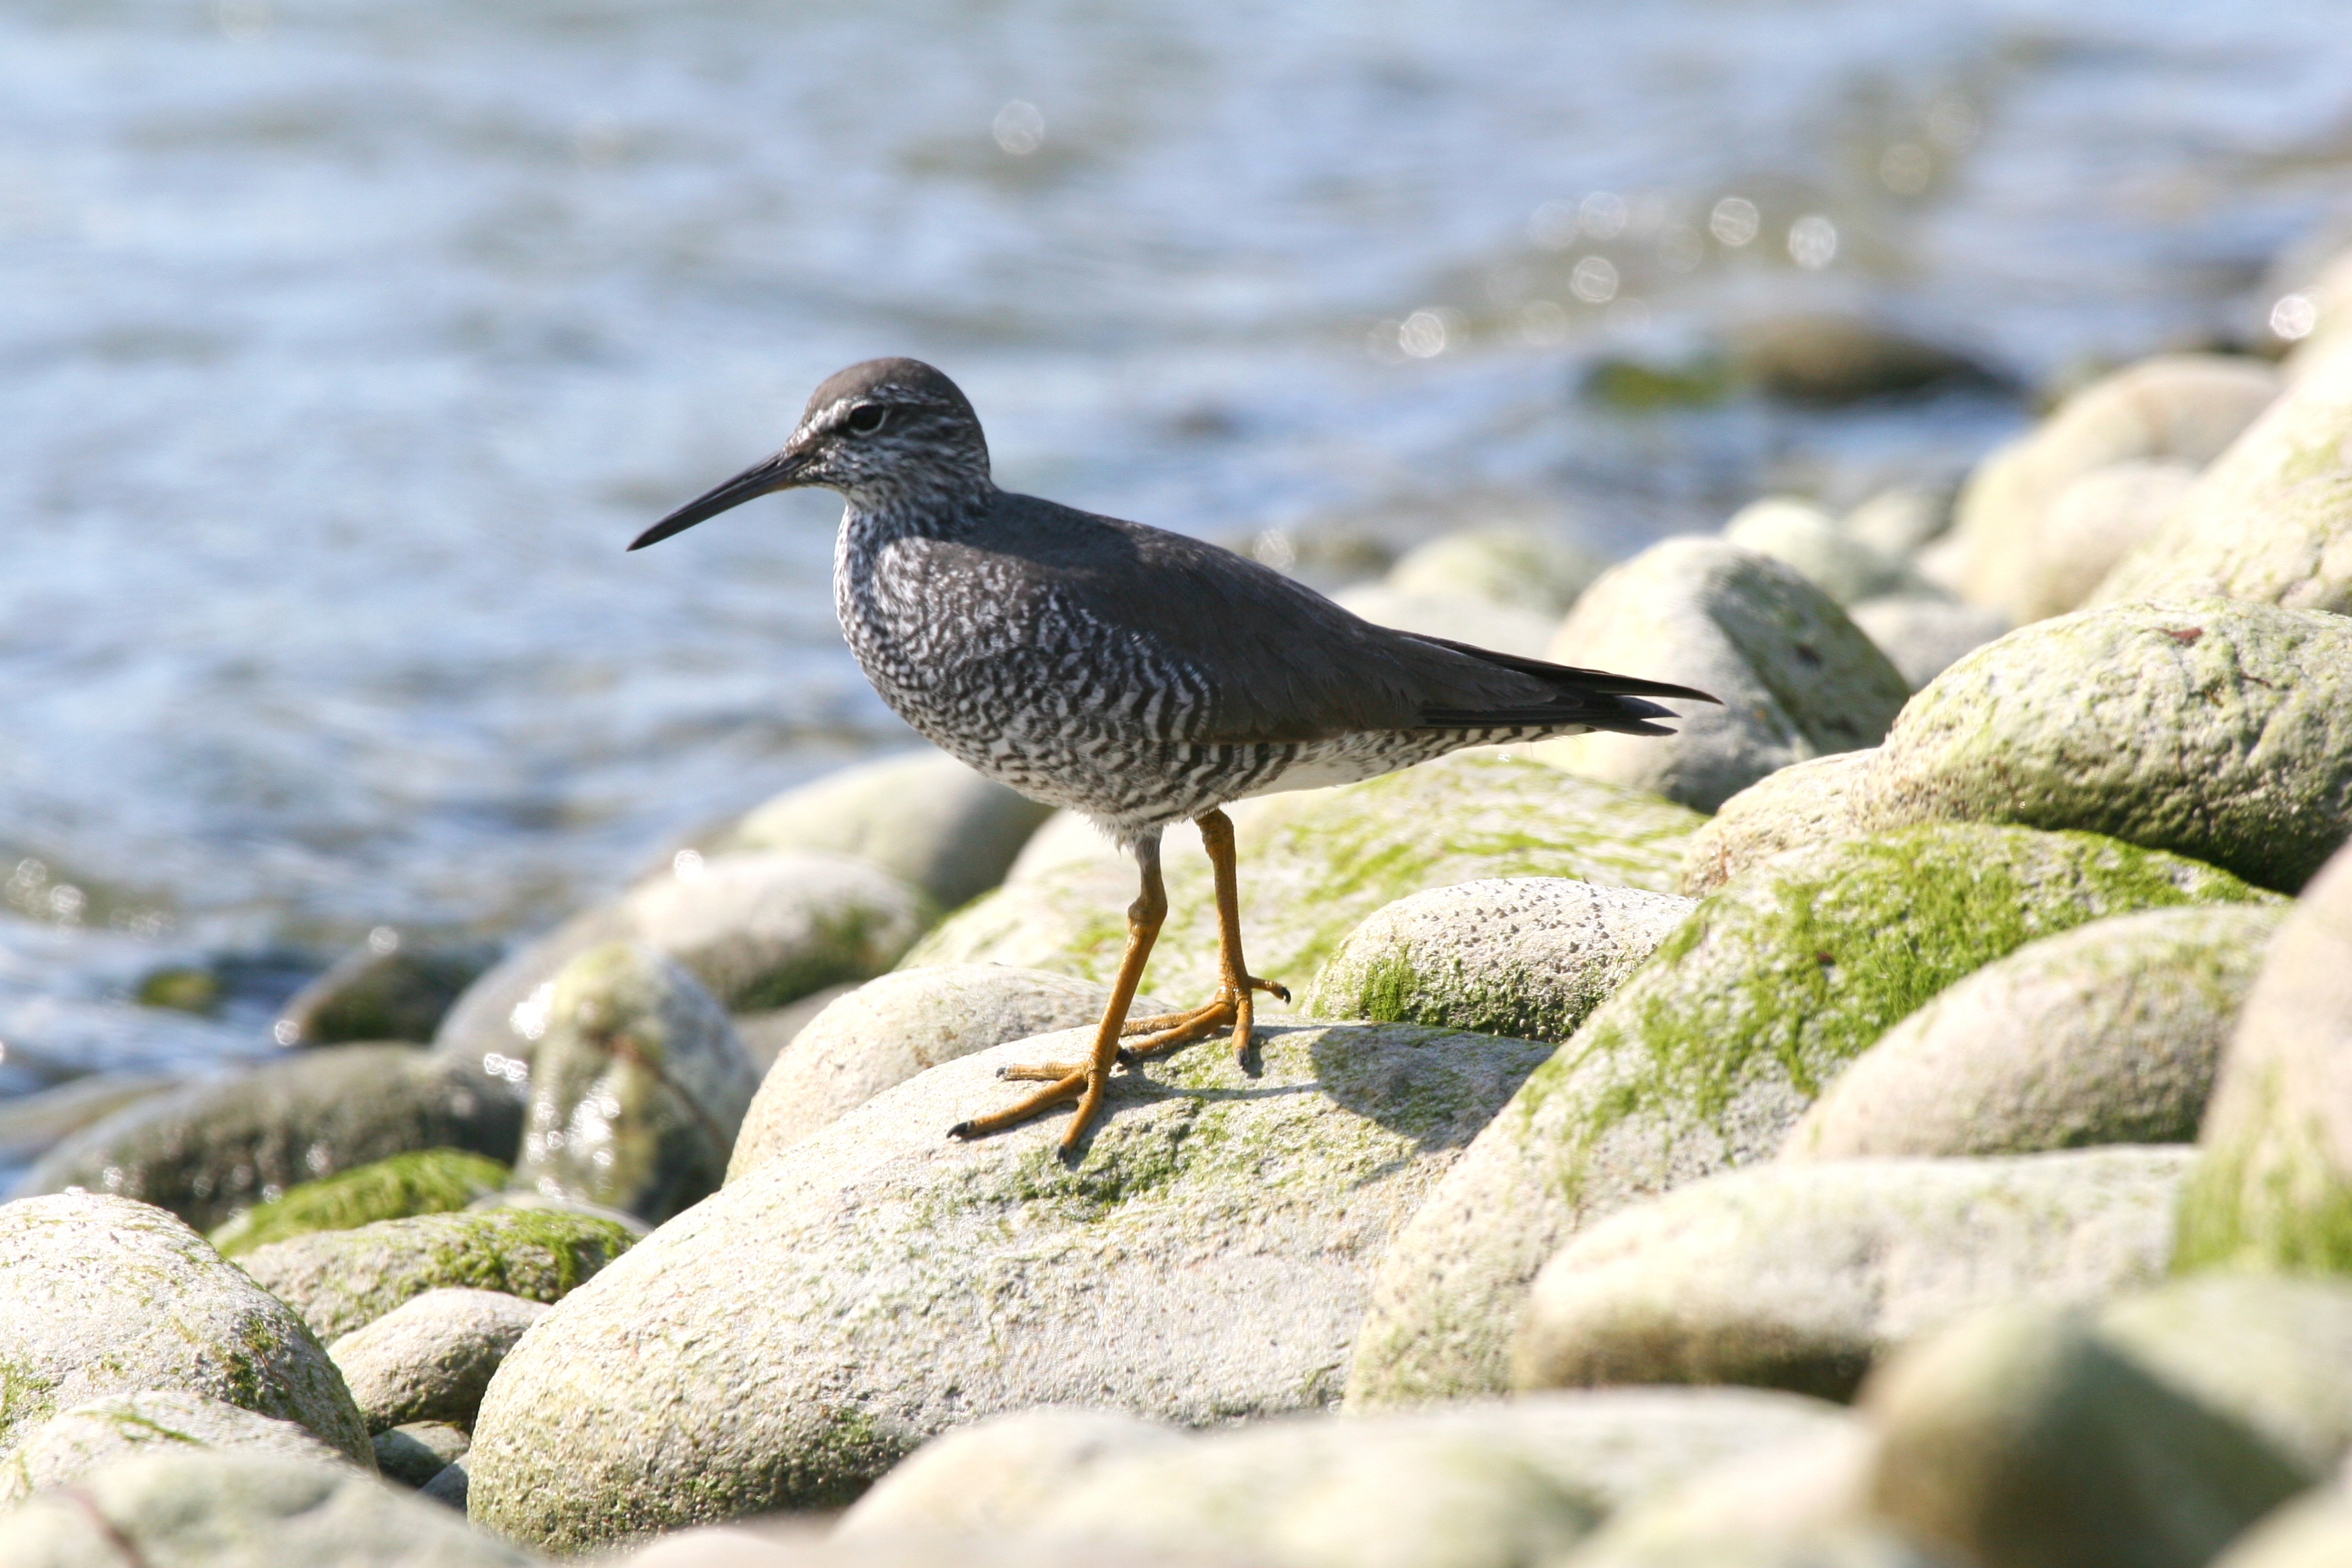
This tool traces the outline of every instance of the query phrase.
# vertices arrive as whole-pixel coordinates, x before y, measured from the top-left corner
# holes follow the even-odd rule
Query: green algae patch
[[[1569,775],[1519,752],[1464,753],[1349,786],[1265,797],[1234,808],[1244,947],[1253,972],[1303,991],[1354,928],[1379,909],[1412,893],[1484,879],[1544,877],[1664,892],[1673,890],[1685,845],[1706,817],[1656,795]],[[1066,863],[984,896],[939,926],[902,961],[903,969],[961,962],[996,962],[1111,981],[1126,938],[1124,910],[1138,890],[1132,865],[1106,858]],[[1214,897],[1205,859],[1171,854],[1166,877],[1170,910],[1146,974],[1145,988],[1176,1005],[1207,997],[1216,985]],[[1268,996],[1257,1004],[1270,1016],[1283,1010]]]
[[[242,1266],[259,1284],[297,1310],[324,1343],[361,1327],[428,1289],[455,1287],[496,1290],[538,1301],[556,1302],[629,1248],[634,1239],[628,1228],[614,1220],[555,1209],[494,1209],[381,1221],[349,1230],[318,1232],[275,1243],[244,1256]]]
[[[276,1200],[257,1205],[215,1229],[207,1238],[224,1257],[236,1258],[283,1239],[320,1231],[350,1229],[380,1220],[455,1211],[506,1187],[509,1172],[506,1164],[478,1154],[446,1148],[399,1155],[291,1188]]]
[[[1753,868],[1708,899],[1522,1088],[1400,1237],[1384,1262],[1350,1377],[1349,1403],[1370,1405],[1499,1392],[1507,1386],[1508,1348],[1529,1279],[1562,1241],[1591,1220],[1705,1174],[1772,1157],[1803,1110],[1843,1065],[1947,985],[2031,942],[2108,915],[2177,905],[2276,900],[2229,873],[2193,861],[2088,834],[1948,824],[1842,841],[1780,857]]]

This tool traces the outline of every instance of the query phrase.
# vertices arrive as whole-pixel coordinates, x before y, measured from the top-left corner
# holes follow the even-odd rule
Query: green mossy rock
[[[278,1198],[258,1205],[215,1228],[207,1238],[224,1257],[235,1258],[278,1241],[318,1231],[349,1229],[381,1220],[456,1211],[505,1188],[509,1168],[500,1162],[458,1149],[433,1149],[397,1156],[291,1188]]]
[[[1856,822],[1879,832],[1928,821],[1980,821],[2095,832],[2204,860],[2263,886],[2293,892],[2352,831],[2352,618],[2315,612],[2213,600],[2084,611],[2017,630],[1957,663],[1909,702],[1850,797]]]
[[[2104,605],[2211,595],[2315,611],[2352,612],[2352,336],[2298,362],[2294,378],[2276,402],[2208,468],[2152,532],[2099,584],[2091,603]]]
[[[315,1233],[270,1245],[245,1256],[241,1267],[254,1280],[297,1310],[321,1342],[332,1341],[373,1321],[427,1290],[454,1286],[497,1291],[535,1301],[554,1302],[630,1248],[635,1237],[615,1221],[551,1209],[492,1209],[375,1222],[354,1229]]]
[[[1266,797],[1234,812],[1244,946],[1253,973],[1303,989],[1345,937],[1374,911],[1412,892],[1487,878],[1541,876],[1668,891],[1685,839],[1705,819],[1654,795],[1567,776],[1517,752],[1456,755],[1350,786]],[[1110,981],[1125,941],[1125,911],[1139,888],[1133,865],[1102,855],[1063,861],[986,896],[940,925],[908,955],[902,967],[990,961]],[[1208,997],[1216,986],[1214,904],[1206,858],[1171,848],[1166,875],[1171,910],[1145,977],[1150,990],[1181,1005]],[[1260,998],[1261,1016],[1279,1016],[1272,998]]]
[[[433,944],[405,939],[390,928],[380,928],[289,1001],[276,1028],[279,1044],[302,1046],[371,1041],[426,1042],[457,997],[496,960],[495,950],[478,944]]]
[[[2219,1268],[2352,1275],[2352,848],[2338,852],[2288,913],[2273,942],[2227,1047],[2200,1141],[2207,1155],[2183,1205],[2176,1265],[2185,1271]]]
[[[784,1509],[839,1507],[931,1435],[994,1414],[1047,1404],[1087,1404],[1195,1426],[1333,1405],[1374,1261],[1441,1173],[1551,1047],[1410,1027],[1326,1026],[1269,1029],[1259,1078],[1244,1078],[1228,1051],[1210,1045],[1118,1075],[1074,1167],[1059,1157],[1060,1113],[968,1142],[943,1136],[950,1124],[1010,1100],[1001,1067],[1070,1057],[1087,1037],[1080,1030],[1009,1044],[945,1063],[884,1092],[680,1215],[539,1322],[509,1355],[483,1400],[467,1463],[472,1516],[510,1538],[571,1552],[649,1531]]]
[[[147,1390],[90,1401],[59,1414],[28,1431],[0,1463],[0,1508],[16,1504],[37,1490],[71,1483],[97,1469],[137,1456],[193,1447],[265,1454],[326,1464],[350,1464],[350,1459],[295,1423],[257,1414],[186,1391]]]
[[[2222,870],[2092,835],[1944,825],[1835,843],[1769,859],[1709,899],[1519,1091],[1389,1250],[1349,1377],[1349,1400],[1364,1407],[1501,1391],[1526,1287],[1545,1261],[1578,1227],[1634,1201],[1718,1170],[1770,1157],[1805,1107],[1848,1061],[1947,984],[2033,940],[2114,913],[2186,903],[2253,900],[2259,893]]]
[[[179,1390],[299,1425],[358,1464],[370,1464],[365,1429],[340,1375],[305,1323],[176,1218],[152,1205],[110,1196],[60,1194],[0,1205],[0,1453],[57,1412],[110,1395]]]

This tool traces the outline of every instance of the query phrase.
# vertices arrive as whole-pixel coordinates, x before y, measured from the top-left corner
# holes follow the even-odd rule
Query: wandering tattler
[[[940,371],[898,357],[856,364],[823,383],[782,449],[664,518],[628,547],[644,548],[760,495],[797,486],[834,489],[847,500],[833,568],[837,615],[856,661],[887,704],[935,744],[1024,795],[1086,815],[1132,851],[1142,877],[1116,981],[1087,1062],[1011,1068],[1003,1076],[1046,1085],[1016,1104],[950,1129],[963,1138],[996,1131],[1065,1101],[1077,1102],[1061,1147],[1071,1151],[1097,1113],[1111,1069],[1228,1029],[1248,1069],[1254,991],[1288,992],[1247,972],[1241,949],[1233,829],[1221,806],[1251,795],[1362,780],[1469,746],[1605,730],[1646,736],[1672,733],[1649,721],[1675,714],[1643,697],[1716,700],[1684,687],[1554,665],[1372,625],[1269,568],[1207,542],[996,489],[975,411]],[[1185,817],[1196,822],[1213,869],[1221,978],[1215,998],[1192,1011],[1130,1020],[1126,1016],[1167,909],[1159,858],[1161,829]]]

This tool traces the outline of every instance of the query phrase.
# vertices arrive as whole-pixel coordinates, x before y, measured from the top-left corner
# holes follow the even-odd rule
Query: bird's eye
[[[889,410],[884,405],[870,404],[858,406],[851,411],[845,422],[848,431],[857,435],[871,435],[881,429],[887,421]]]

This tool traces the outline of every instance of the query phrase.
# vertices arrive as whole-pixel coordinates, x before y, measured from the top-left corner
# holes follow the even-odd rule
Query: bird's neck
[[[918,537],[950,538],[967,532],[986,512],[994,494],[994,485],[983,476],[975,483],[847,490],[842,527],[845,542],[855,540],[871,546],[897,538]]]

